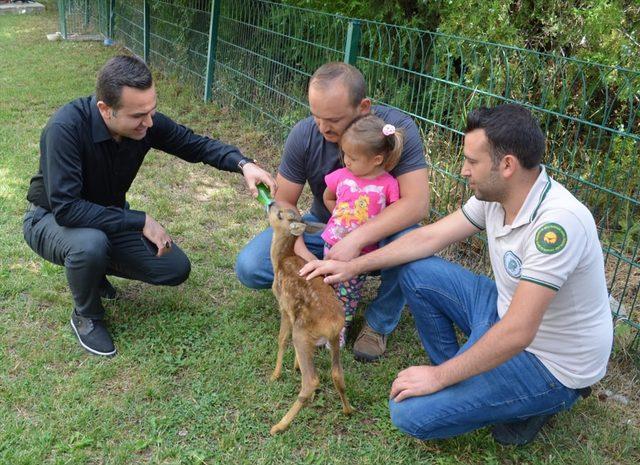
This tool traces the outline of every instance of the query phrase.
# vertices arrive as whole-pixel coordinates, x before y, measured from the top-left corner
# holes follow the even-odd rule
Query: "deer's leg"
[[[339,394],[343,407],[343,412],[348,415],[354,411],[353,407],[350,405],[345,392],[345,386],[343,370],[341,364],[339,348],[339,334],[329,340],[332,359],[332,370],[331,370],[333,382]]]
[[[313,398],[319,383],[313,363],[313,356],[315,345],[300,328],[294,326],[293,331],[293,344],[296,350],[296,356],[299,363],[302,376],[302,387],[296,400],[289,410],[279,422],[271,428],[270,433],[274,435],[287,429],[292,421],[304,405],[308,404]]]
[[[281,316],[280,329],[278,339],[278,350],[276,364],[275,368],[271,376],[272,381],[279,379],[281,375],[283,357],[286,346],[289,336],[291,332],[291,323],[288,317],[285,313],[281,311]]]

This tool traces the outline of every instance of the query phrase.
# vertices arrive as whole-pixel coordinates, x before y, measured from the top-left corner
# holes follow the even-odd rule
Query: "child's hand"
[[[326,258],[329,259],[343,261],[348,261],[360,256],[363,246],[356,241],[355,236],[353,233],[348,234],[342,239],[332,246],[328,253]]]
[[[294,245],[294,252],[306,261],[309,262],[309,261],[317,259],[308,249],[305,243],[304,244],[303,236],[299,236],[296,241]]]

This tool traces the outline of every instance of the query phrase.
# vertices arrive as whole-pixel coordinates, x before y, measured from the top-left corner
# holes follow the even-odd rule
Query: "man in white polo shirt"
[[[415,230],[381,249],[348,262],[312,261],[300,271],[310,277],[326,275],[325,282],[337,282],[367,271],[407,263],[402,269],[400,282],[421,339],[433,365],[413,366],[400,372],[392,384],[389,403],[392,422],[404,432],[421,439],[449,438],[493,423],[493,437],[502,444],[525,444],[530,442],[551,415],[570,408],[585,390],[604,376],[612,344],[612,323],[605,281],[603,257],[593,218],[588,209],[561,185],[551,179],[540,162],[545,149],[544,135],[529,111],[517,105],[504,105],[489,109],[483,108],[469,113],[464,142],[464,162],[462,173],[475,193],[461,209],[435,223]],[[485,229],[495,281],[474,274],[462,267],[433,256],[446,247]],[[462,346],[458,342],[453,325],[457,325],[468,338]]]

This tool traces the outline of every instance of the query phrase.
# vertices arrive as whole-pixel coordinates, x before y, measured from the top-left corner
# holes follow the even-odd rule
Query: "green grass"
[[[128,197],[133,207],[146,210],[164,224],[192,260],[192,277],[179,288],[164,288],[115,279],[122,298],[108,305],[108,319],[120,353],[113,359],[94,358],[80,349],[67,323],[72,305],[63,269],[44,262],[26,246],[20,234],[28,181],[37,169],[39,132],[54,110],[74,98],[92,93],[96,72],[108,57],[120,51],[97,43],[47,42],[45,33],[57,30],[55,15],[0,17],[0,464],[279,464],[283,463],[342,464],[573,463],[577,464],[636,463],[640,460],[637,371],[623,359],[615,359],[609,376],[597,388],[626,393],[630,400],[629,406],[590,397],[571,412],[559,415],[536,443],[523,448],[505,448],[493,443],[487,428],[452,440],[421,443],[400,434],[389,421],[386,398],[395,373],[411,364],[426,362],[408,314],[391,338],[389,356],[373,366],[355,363],[349,352],[343,352],[348,397],[359,411],[351,417],[344,417],[329,377],[329,361],[325,350],[317,355],[322,384],[311,407],[303,410],[287,433],[273,438],[267,432],[293,402],[299,388],[299,376],[292,372],[292,352],[288,351],[283,379],[274,383],[268,381],[274,363],[279,317],[274,299],[269,291],[248,291],[237,282],[232,269],[237,250],[266,224],[260,205],[249,197],[238,175],[220,172],[202,165],[190,165],[166,154],[150,153]],[[197,130],[233,143],[274,169],[280,149],[269,145],[264,136],[229,110],[201,103],[198,97],[169,78],[157,79],[160,110]]]

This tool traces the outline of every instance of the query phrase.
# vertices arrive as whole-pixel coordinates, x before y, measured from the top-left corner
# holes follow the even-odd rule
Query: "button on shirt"
[[[53,115],[43,130],[40,141],[40,165],[38,173],[32,179],[27,197],[30,202],[52,212],[58,225],[70,227],[88,227],[102,230],[108,234],[122,231],[143,230],[146,213],[126,208],[126,195],[148,151],[153,148],[167,152],[189,162],[202,162],[222,170],[240,172],[237,164],[243,157],[237,148],[212,139],[194,134],[189,128],[178,124],[158,111],[153,117],[153,125],[142,140],[123,138],[119,143],[114,140],[100,114],[95,97],[84,97],[76,100],[64,106]]]
[[[480,201],[473,197],[463,206],[462,211],[468,220],[477,227],[486,230],[490,258],[498,292],[497,310],[500,319],[506,314],[516,289],[522,279],[557,291],[544,316],[534,340],[526,350],[534,354],[562,384],[570,388],[580,388],[592,385],[604,376],[611,349],[613,329],[605,278],[603,256],[594,220],[589,210],[561,185],[550,178],[543,166],[541,172],[512,224],[504,225],[504,211],[500,203]]]

